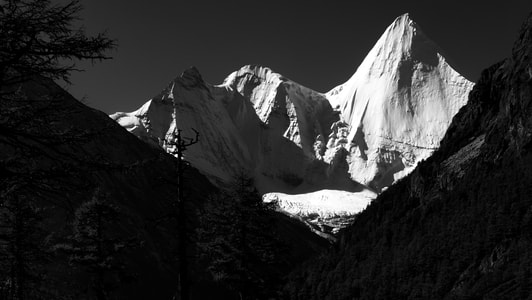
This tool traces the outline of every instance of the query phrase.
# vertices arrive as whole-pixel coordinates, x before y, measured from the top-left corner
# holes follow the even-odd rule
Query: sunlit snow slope
[[[362,211],[372,200],[376,198],[377,194],[369,190],[365,190],[355,193],[338,190],[331,190],[325,189],[314,192],[291,195],[282,193],[268,193],[263,196],[263,200],[267,203],[276,203],[281,210],[291,215],[297,216],[303,221],[317,231],[327,234],[333,234],[337,233],[339,229],[343,228],[349,224],[354,213]]]
[[[339,144],[348,150],[349,172],[353,179],[379,191],[410,172],[421,160],[427,158],[437,148],[453,117],[466,102],[468,94],[474,85],[451,68],[439,51],[437,46],[425,36],[418,26],[406,14],[399,17],[391,24],[368,54],[353,76],[345,83],[328,92],[327,96],[333,107],[340,109],[342,121],[337,126],[340,137],[330,141],[329,150]]]
[[[201,133],[201,143],[187,149],[186,158],[214,182],[222,185],[243,171],[254,176],[261,192],[277,191],[296,192],[315,190],[326,187],[353,191],[362,189],[362,186],[351,180],[346,170],[342,173],[320,159],[321,155],[315,146],[317,140],[326,140],[331,131],[331,124],[339,120],[339,114],[333,110],[324,95],[299,85],[264,67],[254,66],[246,66],[228,76],[222,85],[215,86],[205,83],[196,68],[189,69],[170,83],[167,88],[136,111],[129,113],[116,113],[110,116],[131,132],[150,143],[171,150],[170,143],[176,127],[182,129],[185,136],[193,137],[192,127]]]

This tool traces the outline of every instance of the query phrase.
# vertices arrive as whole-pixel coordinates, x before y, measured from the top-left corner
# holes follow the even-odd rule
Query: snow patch
[[[370,190],[364,190],[360,192],[354,193],[338,190],[320,190],[315,192],[293,195],[282,193],[268,193],[263,196],[263,201],[267,203],[275,203],[279,209],[289,214],[302,219],[312,225],[320,227],[320,231],[335,233],[342,228],[350,224],[355,215],[365,209],[374,198],[378,195]]]

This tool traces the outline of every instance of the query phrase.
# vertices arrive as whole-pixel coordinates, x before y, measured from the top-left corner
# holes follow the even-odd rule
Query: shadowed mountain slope
[[[174,202],[177,196],[176,181],[176,159],[159,148],[151,146],[132,135],[102,112],[90,108],[79,102],[50,80],[39,79],[4,92],[0,107],[0,254],[0,299],[9,283],[7,268],[14,253],[6,242],[13,231],[33,245],[28,260],[29,274],[42,276],[28,281],[28,290],[45,299],[85,299],[91,292],[92,284],[89,278],[91,256],[76,257],[64,251],[74,248],[73,240],[80,222],[80,209],[88,204],[99,189],[102,203],[117,208],[118,217],[107,224],[102,234],[116,242],[115,250],[127,245],[126,250],[106,263],[118,262],[116,274],[106,275],[111,296],[121,299],[171,299],[177,289],[177,235]],[[198,299],[202,298],[206,283],[197,281],[205,276],[206,270],[197,263],[196,232],[199,215],[206,199],[221,192],[191,165],[185,169],[184,187],[190,243],[189,254],[193,295]],[[279,239],[285,243],[286,251],[275,263],[283,268],[281,273],[285,274],[304,259],[327,247],[327,242],[313,234],[305,226],[271,211],[271,232],[281,232]],[[23,221],[31,231],[31,235],[16,230],[16,220]],[[32,213],[20,216],[18,207],[30,208]],[[74,263],[80,258],[89,265]],[[201,140],[197,147],[208,141]]]

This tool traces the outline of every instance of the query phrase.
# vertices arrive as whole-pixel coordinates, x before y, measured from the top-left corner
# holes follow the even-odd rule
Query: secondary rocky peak
[[[272,77],[276,77],[280,78],[282,76],[281,75],[275,72],[270,68],[265,66],[257,65],[245,65],[237,71],[235,72],[240,74],[247,73],[252,74],[255,76],[264,80],[267,80]]]
[[[257,65],[246,65],[231,74],[226,78],[221,86],[224,86],[236,90],[243,96],[247,98],[262,98],[264,92],[268,93],[272,88],[275,89],[282,83],[282,77],[280,74],[273,72],[270,68]]]
[[[175,83],[179,83],[180,84],[184,87],[189,88],[200,86],[205,84],[205,83],[201,74],[197,68],[193,66],[190,67],[184,70],[182,74],[174,80]]]
[[[181,76],[183,78],[193,78],[202,79],[201,73],[199,71],[195,66],[192,66],[184,70]]]
[[[238,70],[230,74],[224,81],[222,85],[229,86],[234,86],[242,83],[251,82],[255,82],[270,81],[279,80],[283,77],[281,75],[273,71],[269,68],[264,66],[256,65],[245,65]]]

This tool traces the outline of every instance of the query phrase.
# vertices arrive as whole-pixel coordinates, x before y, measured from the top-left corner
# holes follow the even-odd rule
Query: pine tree
[[[212,280],[239,294],[241,299],[260,298],[265,297],[264,293],[272,284],[280,243],[272,231],[270,209],[268,205],[264,203],[255,188],[251,179],[242,174],[236,177],[229,191],[208,200],[200,220],[200,226],[198,230],[200,259],[206,264],[206,268]]]
[[[7,193],[2,195],[0,206],[0,270],[0,296],[6,299],[17,299],[17,300],[38,298],[42,293],[40,283],[42,282],[44,273],[43,268],[47,261],[47,254],[44,242],[44,233],[39,229],[42,221],[41,211],[29,197],[16,193]]]
[[[98,300],[110,299],[111,294],[127,276],[124,272],[125,268],[124,257],[126,250],[130,249],[137,244],[135,239],[125,239],[120,237],[113,231],[120,222],[120,210],[109,198],[106,194],[97,189],[91,199],[83,204],[76,210],[73,225],[73,233],[66,242],[55,246],[56,251],[67,253],[70,264],[85,270],[89,277],[93,293]]]
[[[110,58],[104,52],[115,47],[115,42],[107,37],[104,33],[88,37],[82,28],[74,28],[73,23],[79,19],[78,15],[82,7],[79,0],[72,0],[66,1],[61,4],[52,4],[52,0],[2,0],[0,4],[0,52],[0,90],[7,86],[20,83],[32,78],[41,76],[53,79],[59,79],[69,82],[69,76],[72,71],[79,71],[74,62],[76,60],[101,60]]]

